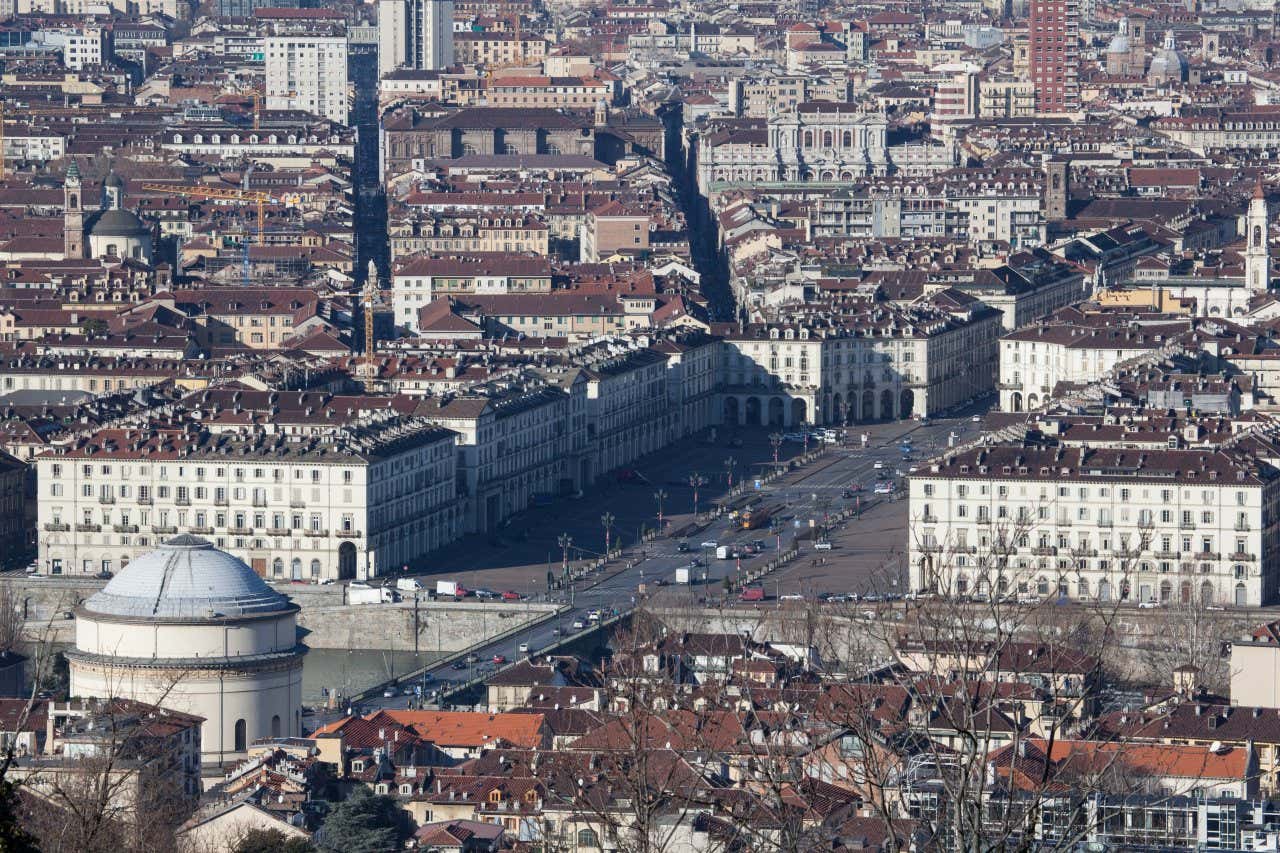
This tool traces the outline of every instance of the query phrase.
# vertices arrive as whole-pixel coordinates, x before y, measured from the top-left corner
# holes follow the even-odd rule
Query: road
[[[699,465],[710,483],[699,488],[699,509],[705,511],[728,487],[728,457],[736,457],[736,477],[772,466],[768,430],[745,430],[724,435],[712,446],[705,440],[684,442],[636,465],[647,483],[610,483],[578,500],[519,514],[500,539],[487,550],[471,544],[458,547],[452,558],[467,561],[458,571],[422,578],[431,587],[438,576],[458,579],[471,588],[510,589],[563,605],[560,617],[473,649],[474,661],[448,661],[427,670],[422,683],[428,691],[496,671],[495,655],[510,661],[548,647],[574,631],[574,624],[587,625],[590,611],[626,613],[637,605],[642,583],[655,604],[723,597],[722,579],[738,571],[737,560],[717,560],[703,542],[739,546],[762,539],[767,546],[763,554],[742,561],[744,570],[791,546],[797,532],[823,524],[824,516],[871,496],[878,469],[890,477],[944,450],[953,432],[959,441],[971,440],[982,427],[967,410],[956,417],[935,419],[927,424],[912,421],[850,428],[844,445],[829,447],[823,455],[758,490],[764,504],[784,503],[783,524],[775,535],[766,530],[744,531],[723,517],[687,541],[690,552],[681,551],[681,540],[668,535],[638,546],[639,524],[656,525],[657,491],[666,491],[663,508],[669,531],[678,529],[692,520],[692,491],[687,482],[692,465]],[[901,577],[885,572],[885,560],[905,548],[906,500],[880,500],[872,509],[829,533],[833,551],[813,551],[811,538],[800,541],[801,557],[769,578],[767,593],[801,593],[811,598],[820,592],[904,592]],[[546,573],[559,574],[565,553],[557,544],[562,533],[572,536],[571,559],[599,553],[576,543],[586,540],[602,551],[604,531],[599,516],[607,512],[616,516],[611,537],[621,536],[628,546],[623,555],[577,584],[547,591]],[[695,569],[695,585],[675,585],[676,571],[697,555],[706,564]],[[400,696],[363,701],[361,708],[403,707],[411,700]],[[779,449],[782,465],[804,449],[789,441]],[[842,496],[855,484],[862,487],[852,500]],[[901,451],[904,438],[914,450],[908,459]],[[545,553],[545,559],[527,563],[530,554]],[[717,476],[710,466],[718,461],[722,467]],[[448,559],[432,559],[437,566],[450,564]]]

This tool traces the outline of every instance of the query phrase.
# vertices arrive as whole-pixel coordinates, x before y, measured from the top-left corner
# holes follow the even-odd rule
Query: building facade
[[[277,35],[267,37],[265,45],[266,107],[270,110],[297,110],[323,116],[334,123],[349,124],[349,111],[347,38],[342,35]]]

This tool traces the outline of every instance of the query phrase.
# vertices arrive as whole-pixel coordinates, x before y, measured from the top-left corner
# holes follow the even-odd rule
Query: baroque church
[[[64,255],[65,259],[82,258],[123,260],[131,258],[151,264],[153,258],[152,229],[134,213],[123,208],[124,183],[114,172],[105,179],[98,209],[85,213],[81,175],[74,160],[66,172],[64,183]]]

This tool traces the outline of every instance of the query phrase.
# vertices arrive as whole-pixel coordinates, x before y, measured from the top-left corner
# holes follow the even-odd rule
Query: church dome
[[[142,220],[135,214],[129,211],[120,209],[110,209],[102,212],[96,219],[90,229],[90,235],[105,237],[138,237],[149,234],[150,230]]]
[[[104,181],[104,187],[123,188],[124,184],[121,178],[112,171]]]
[[[1162,47],[1155,55],[1148,70],[1148,78],[1157,81],[1182,80],[1186,78],[1187,62],[1177,50],[1172,33],[1168,33]]]
[[[1122,19],[1117,33],[1111,40],[1107,48],[1107,53],[1114,54],[1127,54],[1131,51],[1132,45],[1128,31],[1128,24],[1127,19]]]
[[[133,560],[99,591],[84,602],[84,609],[94,615],[151,619],[194,619],[252,615],[287,611],[293,607],[286,597],[272,589],[245,563],[232,555],[217,549],[207,540],[185,534],[176,536],[152,551]]]

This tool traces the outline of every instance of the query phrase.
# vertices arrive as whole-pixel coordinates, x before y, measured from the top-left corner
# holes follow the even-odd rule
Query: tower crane
[[[192,198],[255,203],[257,214],[257,244],[263,245],[264,222],[265,218],[264,207],[266,203],[276,201],[275,197],[265,192],[242,189],[197,185],[177,185],[144,183],[141,189]],[[246,227],[244,247],[243,273],[246,286],[249,282],[248,228]]]

